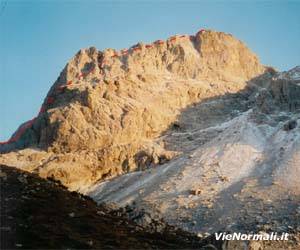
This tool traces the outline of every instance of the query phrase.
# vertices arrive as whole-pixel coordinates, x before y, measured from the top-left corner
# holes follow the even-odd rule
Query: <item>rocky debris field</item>
[[[146,170],[127,174],[108,181],[98,183],[85,192],[99,202],[113,202],[121,207],[133,203],[149,213],[159,214],[169,223],[189,231],[203,234],[208,232],[212,233],[221,230],[231,230],[241,232],[271,231],[282,232],[299,232],[300,228],[300,195],[299,169],[300,163],[299,153],[300,145],[300,119],[299,106],[300,89],[297,83],[293,78],[283,79],[282,75],[275,73],[258,77],[252,81],[252,85],[240,92],[209,99],[190,106],[182,111],[175,124],[160,137],[156,139],[159,143],[163,143],[167,149],[178,152],[177,156],[167,163]]]
[[[214,235],[194,235],[183,231],[167,224],[158,216],[137,209],[134,204],[125,208],[119,209],[111,204],[104,204],[98,205],[88,197],[74,192],[70,192],[58,182],[51,179],[45,180],[35,175],[14,168],[0,165],[1,209],[1,239],[1,249],[201,249],[240,250],[247,246],[251,250],[262,249],[268,250],[283,249],[299,249],[300,235],[294,234],[290,236],[289,241],[285,242],[264,241],[260,242],[254,241],[250,242],[242,241],[216,241]]]
[[[1,179],[1,249],[198,249],[210,243],[209,239],[202,241],[196,236],[170,226],[160,221],[162,229],[157,232],[148,230],[129,220],[120,213],[115,212],[111,208],[102,205],[98,206],[93,200],[86,196],[73,192],[67,190],[56,181],[42,179],[35,175],[2,165],[0,169]],[[213,243],[218,247],[218,243]]]

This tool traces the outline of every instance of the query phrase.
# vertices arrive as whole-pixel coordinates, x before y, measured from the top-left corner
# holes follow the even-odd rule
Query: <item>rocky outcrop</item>
[[[250,87],[236,93],[227,94],[201,101],[182,110],[173,128],[167,131],[160,139],[166,143],[166,149],[183,152],[173,160],[153,169],[131,173],[117,177],[109,181],[99,182],[85,192],[98,202],[114,203],[121,207],[135,203],[138,208],[143,208],[148,214],[158,214],[170,224],[201,234],[227,231],[238,232],[299,232],[300,198],[300,109],[296,106],[291,110],[289,104],[300,99],[298,80],[284,78],[276,72],[270,72],[251,81]]]
[[[240,41],[228,34],[206,30],[198,33],[194,36],[174,36],[165,41],[160,40],[148,45],[140,43],[126,50],[118,51],[111,49],[99,51],[95,48],[82,49],[70,60],[49,92],[38,115],[18,140],[1,146],[2,153],[0,163],[13,165],[39,174],[44,177],[52,176],[73,190],[88,186],[95,181],[108,178],[138,169],[146,168],[154,164],[159,164],[169,160],[178,153],[166,150],[164,144],[156,139],[175,122],[181,110],[200,101],[230,93],[235,93],[245,88],[251,80],[269,70],[260,64],[257,57]]]

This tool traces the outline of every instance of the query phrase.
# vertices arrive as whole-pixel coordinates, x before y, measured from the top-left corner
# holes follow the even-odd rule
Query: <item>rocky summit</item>
[[[157,138],[174,126],[182,109],[210,98],[240,91],[250,84],[252,79],[265,73],[268,69],[259,63],[258,58],[240,41],[228,34],[206,30],[198,32],[195,36],[177,35],[170,38],[166,41],[158,40],[151,44],[138,43],[130,48],[119,51],[111,49],[99,51],[95,48],[82,49],[70,60],[48,93],[39,114],[29,125],[25,124],[25,128],[22,134],[16,132],[18,138],[0,146],[1,151],[6,153],[0,156],[1,163],[8,164],[33,172],[37,172],[43,177],[53,177],[73,190],[79,190],[96,182],[135,170],[146,168],[153,164],[161,164],[173,158],[177,152],[167,149],[163,141]]]
[[[143,209],[149,213],[163,218],[169,223],[189,231],[199,233],[236,230],[248,232],[259,231],[299,231],[300,201],[300,88],[300,65],[286,72],[277,72],[273,67],[261,65],[257,56],[240,41],[229,34],[208,30],[202,30],[194,35],[175,35],[165,41],[158,40],[150,44],[138,43],[130,48],[119,51],[112,49],[99,51],[94,47],[80,50],[68,63],[49,91],[37,117],[21,126],[10,140],[0,145],[0,163],[35,173],[44,178],[49,177],[59,181],[68,188],[88,195],[98,202],[113,203],[118,207],[133,206],[128,210]]]

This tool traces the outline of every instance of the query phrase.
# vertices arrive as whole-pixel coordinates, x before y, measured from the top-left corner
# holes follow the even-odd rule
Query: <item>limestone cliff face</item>
[[[174,36],[165,41],[158,41],[147,45],[140,43],[127,50],[118,51],[111,49],[99,51],[95,48],[82,49],[70,60],[48,93],[40,113],[33,123],[16,142],[1,146],[3,152],[18,149],[18,153],[12,152],[0,155],[1,163],[15,165],[30,171],[37,171],[42,177],[53,176],[72,189],[79,189],[96,181],[155,164],[162,163],[172,158],[176,153],[165,150],[163,140],[156,140],[175,122],[180,110],[199,101],[228,93],[233,93],[244,89],[252,79],[264,73],[268,69],[259,63],[258,58],[240,41],[228,34],[206,30],[198,33],[194,36]]]

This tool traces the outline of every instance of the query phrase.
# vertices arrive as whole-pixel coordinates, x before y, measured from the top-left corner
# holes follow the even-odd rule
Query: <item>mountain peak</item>
[[[207,30],[202,30],[193,35],[175,35],[165,40],[158,40],[149,44],[138,43],[129,48],[118,51],[113,49],[98,50],[94,47],[82,49],[69,61],[57,80],[50,89],[37,117],[22,126],[22,131],[17,132],[15,137],[0,147],[3,152],[22,148],[25,155],[35,155],[28,168],[40,171],[41,176],[52,176],[73,189],[91,182],[121,174],[153,164],[161,163],[171,159],[177,152],[166,150],[163,143],[155,140],[169,129],[176,120],[182,109],[206,99],[240,91],[245,88],[250,80],[269,70],[260,64],[258,58],[240,41],[229,34]],[[1,162],[8,164],[6,156],[16,165],[25,160],[13,160],[17,155],[3,155]],[[32,148],[37,148],[40,150],[32,152]]]
[[[157,40],[150,44],[138,43],[129,48],[118,51],[113,49],[107,49],[100,51],[93,47],[81,50],[69,61],[67,69],[67,80],[74,80],[77,76],[92,77],[96,77],[102,80],[116,78],[124,78],[131,74],[164,74],[168,73],[177,75],[178,77],[198,79],[208,78],[217,79],[221,77],[232,80],[250,78],[259,73],[262,73],[264,69],[260,64],[257,57],[240,41],[228,34],[207,30],[202,30],[193,35],[176,35],[172,36],[165,41],[161,40]]]

